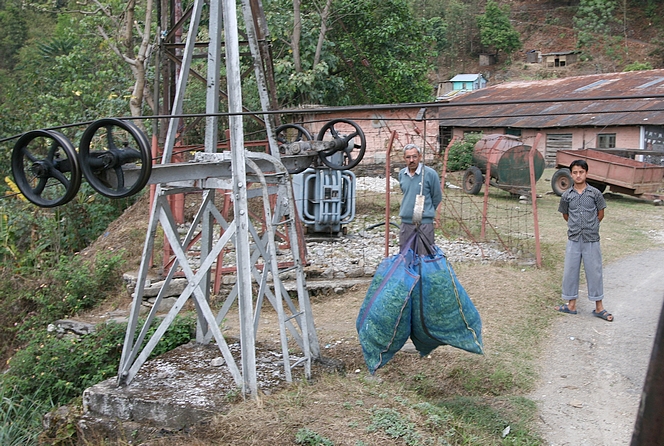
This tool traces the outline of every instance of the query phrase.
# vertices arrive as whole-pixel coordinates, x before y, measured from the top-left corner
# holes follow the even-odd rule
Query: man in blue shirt
[[[399,181],[403,196],[399,214],[401,219],[400,234],[400,246],[402,250],[419,226],[420,238],[417,249],[418,254],[429,254],[428,248],[435,243],[433,222],[436,214],[436,210],[442,199],[442,192],[439,177],[435,170],[422,164],[422,151],[416,144],[407,144],[404,148],[404,158],[407,165],[399,173]],[[422,210],[421,222],[414,222],[413,218],[417,195],[424,195],[424,206]],[[424,181],[424,187],[420,186]]]
[[[583,262],[587,283],[589,300],[595,303],[594,315],[608,321],[613,321],[613,317],[603,306],[604,293],[603,288],[602,260],[599,231],[600,223],[604,217],[605,201],[601,192],[587,183],[586,178],[588,170],[588,163],[583,160],[576,160],[569,164],[574,185],[562,194],[558,210],[563,216],[568,225],[568,239],[566,250],[562,288],[562,298],[569,303],[556,307],[558,311],[571,314],[577,314],[576,305],[578,296],[581,261]]]

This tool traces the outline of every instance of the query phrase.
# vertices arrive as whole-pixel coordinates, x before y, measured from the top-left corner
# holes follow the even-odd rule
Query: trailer
[[[610,191],[642,198],[651,199],[661,198],[664,194],[656,194],[663,186],[662,181],[664,177],[664,167],[623,157],[592,149],[584,149],[582,150],[559,150],[556,155],[556,170],[551,179],[552,190],[559,196],[573,185],[573,181],[569,167],[572,162],[578,159],[584,160],[588,163],[587,183],[604,192],[609,187]]]
[[[538,150],[533,151],[531,146],[523,144],[521,140],[515,136],[502,134],[491,134],[483,137],[475,145],[473,152],[473,165],[464,172],[463,183],[463,189],[465,193],[477,195],[485,181],[485,175],[489,175],[490,185],[517,195],[528,194],[531,185],[530,164],[530,158],[532,156],[535,181],[539,180],[544,170],[545,163],[542,155]]]

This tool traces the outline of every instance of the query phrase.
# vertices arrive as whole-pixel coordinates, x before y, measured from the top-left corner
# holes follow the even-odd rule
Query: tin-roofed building
[[[452,84],[453,90],[462,90],[471,91],[480,89],[485,87],[487,83],[486,79],[484,78],[482,74],[458,74],[448,81]]]
[[[589,75],[537,81],[510,82],[484,88],[451,98],[447,105],[439,108],[439,138],[443,148],[454,135],[461,137],[467,132],[501,133],[519,136],[525,143],[532,144],[538,132],[542,134],[542,141],[538,147],[549,164],[555,161],[555,151],[587,148],[640,150],[664,154],[664,70],[640,71]]]

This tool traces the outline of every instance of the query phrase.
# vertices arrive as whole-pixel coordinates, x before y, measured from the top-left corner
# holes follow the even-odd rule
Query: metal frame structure
[[[244,147],[240,62],[236,4],[228,0],[211,0],[209,4],[210,41],[208,47],[205,153],[198,153],[193,163],[171,163],[179,118],[170,118],[161,164],[153,166],[149,182],[156,187],[138,279],[118,373],[118,385],[126,385],[130,383],[187,301],[192,298],[198,318],[196,340],[200,343],[208,343],[214,338],[238,387],[246,394],[257,395],[255,342],[262,305],[266,297],[277,312],[285,375],[288,382],[292,381],[291,368],[303,364],[306,378],[310,377],[312,360],[320,355],[295,227],[296,219],[289,174],[280,160],[269,113],[263,113],[272,155],[247,152]],[[139,328],[139,313],[145,281],[159,223],[177,259],[167,275],[164,285],[144,323]],[[235,285],[215,317],[210,306],[210,277],[216,258],[227,245],[234,245],[237,276]],[[183,102],[204,0],[195,0],[190,15],[189,38],[185,45],[171,115],[182,115]],[[186,236],[181,240],[167,199],[169,195],[191,191],[202,190],[202,202]],[[216,153],[221,55],[221,29],[224,33],[231,152]],[[249,0],[242,0],[242,9],[263,111],[269,111],[269,99],[255,25],[256,16]],[[291,299],[281,281],[275,241],[275,226],[284,225],[290,238],[291,255],[297,283],[297,302]],[[178,267],[188,280],[188,285],[144,346],[149,328],[155,320],[159,304]],[[220,330],[220,325],[237,299],[240,324],[241,368],[237,365]],[[261,196],[267,223],[264,234],[259,234],[249,218],[248,199]],[[216,189],[233,191],[233,220],[227,223],[214,203]],[[196,235],[199,230],[201,266],[195,272],[189,264],[185,248]],[[289,341],[295,341],[303,353],[301,358],[290,358]],[[254,300],[252,280],[259,286]],[[219,228],[220,237],[214,241],[215,228]],[[273,210],[269,202],[276,203]]]

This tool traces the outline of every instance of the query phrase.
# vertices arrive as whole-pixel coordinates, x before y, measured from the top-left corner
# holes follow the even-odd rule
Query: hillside
[[[582,49],[583,54],[580,61],[565,68],[548,69],[536,64],[526,64],[526,53],[535,50],[544,53],[578,50],[577,43],[577,34],[574,28],[574,16],[577,10],[577,6],[566,6],[570,3],[578,5],[578,1],[563,2],[552,0],[539,0],[519,1],[500,1],[500,3],[510,5],[512,24],[521,36],[522,49],[511,56],[511,60],[500,54],[497,64],[489,66],[480,66],[478,57],[474,55],[465,57],[461,66],[454,70],[447,67],[439,67],[439,78],[444,81],[445,75],[452,76],[459,72],[472,73],[482,73],[490,84],[518,80],[532,80],[621,71],[628,65],[635,62],[648,63],[654,68],[664,68],[661,42],[664,31],[645,16],[644,9],[632,8],[624,12],[624,21],[613,23],[610,30],[611,38],[602,38],[598,36],[597,46]],[[623,16],[622,11],[617,16]]]

